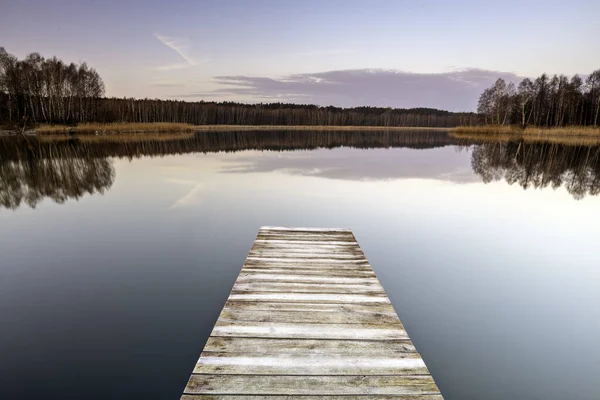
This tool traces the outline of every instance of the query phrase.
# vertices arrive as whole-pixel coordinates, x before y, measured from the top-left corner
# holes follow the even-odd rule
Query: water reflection
[[[349,147],[363,149],[399,147],[418,149],[427,149],[455,145],[458,140],[441,131],[410,131],[282,131],[202,132],[194,134],[148,135],[82,136],[77,138],[65,137],[43,137],[39,140],[32,138],[25,142],[8,137],[0,138],[0,160],[20,158],[25,145],[43,157],[52,157],[53,149],[78,154],[85,154],[91,157],[131,157],[183,154],[195,152],[207,153],[212,152],[233,152],[247,150],[270,150],[275,151],[298,150],[309,150],[321,148]]]
[[[575,199],[581,199],[588,195],[598,195],[600,191],[600,146],[565,145],[552,143],[528,143],[520,141],[511,142],[493,142],[474,145],[471,163],[474,172],[481,177],[484,183],[503,179],[509,184],[518,183],[524,190],[532,187],[537,189],[548,187],[557,188],[564,186]]]
[[[600,146],[569,145],[552,143],[498,142],[476,142],[453,138],[445,132],[433,131],[360,132],[350,131],[290,131],[284,132],[266,131],[248,132],[206,132],[184,135],[142,135],[102,137],[19,139],[3,137],[0,141],[0,207],[15,209],[24,204],[34,207],[46,197],[60,204],[71,198],[77,199],[87,194],[103,193],[112,186],[116,175],[111,158],[132,158],[193,153],[236,152],[246,150],[286,151],[344,147],[359,149],[399,148],[418,149],[432,149],[450,146],[471,152],[471,169],[486,183],[503,179],[510,184],[517,183],[524,188],[564,187],[577,199],[600,193]],[[435,152],[377,153],[356,151],[327,157],[315,153],[313,157],[249,157],[240,159],[241,163],[222,172],[263,172],[280,170],[287,173],[318,176],[336,179],[394,179],[414,177],[419,178],[447,179],[459,182],[472,181],[471,173],[454,165],[458,161],[442,159],[443,155]]]
[[[13,142],[14,157],[2,157],[0,164],[0,206],[9,209],[17,209],[23,202],[33,209],[43,199],[48,198],[60,204],[71,198],[77,199],[87,194],[102,193],[111,187],[115,177],[115,171],[110,159],[92,157],[90,153],[78,151],[68,151],[64,148],[51,143],[44,147],[44,151],[38,146],[33,146],[28,142],[20,140]]]
[[[0,207],[15,209],[24,203],[33,208],[44,198],[49,198],[58,203],[63,203],[70,198],[77,199],[86,194],[102,193],[111,187],[115,178],[115,171],[111,161],[113,157],[130,159],[142,157],[194,153],[234,152],[246,150],[263,150],[276,151],[309,150],[321,148],[349,147],[361,149],[399,147],[426,149],[453,145],[456,141],[445,133],[433,131],[389,132],[320,131],[316,132],[298,131],[281,132],[267,131],[251,132],[206,132],[189,135],[132,135],[128,136],[71,138],[67,137],[28,139],[4,138],[0,139]]]
[[[224,304],[260,225],[348,226],[352,229],[447,399],[491,399],[598,399],[596,378],[600,359],[598,311],[600,307],[600,255],[595,252],[600,198],[588,190],[586,200],[577,202],[564,190],[538,190],[506,185],[507,165],[518,165],[528,182],[558,174],[562,187],[569,185],[568,174],[596,177],[597,148],[588,147],[459,142],[439,133],[434,137],[393,134],[383,141],[380,133],[264,132],[202,134],[179,137],[110,138],[30,142],[0,139],[0,193],[9,193],[7,182],[16,179],[21,187],[41,193],[76,193],[96,177],[82,177],[96,169],[117,174],[104,185],[105,196],[93,198],[83,190],[85,200],[47,207],[48,200],[31,213],[24,199],[18,212],[0,210],[0,369],[2,398],[75,398],[104,378],[86,398],[102,399],[121,398],[167,399],[179,396]],[[503,180],[484,186],[482,171]],[[16,174],[11,163],[34,171]],[[71,185],[64,179],[68,174],[79,175]],[[357,148],[326,149],[350,143]],[[497,161],[498,151],[512,162]],[[563,346],[565,337],[576,339]],[[311,151],[282,151],[307,148]]]

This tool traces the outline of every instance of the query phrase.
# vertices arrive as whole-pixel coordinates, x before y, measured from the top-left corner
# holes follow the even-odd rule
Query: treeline
[[[11,122],[21,122],[25,116],[35,122],[85,122],[97,118],[97,100],[104,95],[104,84],[98,73],[92,68],[88,67],[86,63],[78,64],[71,63],[67,64],[55,57],[47,59],[36,53],[29,54],[24,60],[19,60],[6,52],[4,48],[0,46],[0,91],[3,95],[0,105],[0,120]]]
[[[241,125],[341,125],[364,126],[398,126],[441,127],[476,124],[478,117],[475,113],[456,113],[428,108],[400,109],[373,107],[342,108],[330,106],[303,105],[284,103],[258,104],[247,104],[228,102],[193,102],[170,100],[104,98],[99,101],[97,122],[178,122],[199,125],[216,125],[220,124]]]
[[[463,125],[474,125],[481,121],[477,113],[456,113],[428,108],[397,109],[377,107],[365,107],[345,108],[281,103],[261,104],[245,104],[229,102],[194,102],[171,100],[121,98],[104,98],[104,84],[98,72],[84,64],[67,64],[56,58],[47,59],[34,52],[21,61],[7,53],[4,48],[0,48],[0,123],[21,124],[24,117],[34,123],[61,124],[74,124],[88,122],[108,123],[121,122],[127,123],[162,122],[188,123],[198,125],[228,124],[235,125],[328,125],[383,126],[448,127]]]
[[[502,79],[498,79],[493,86],[485,90],[480,97],[478,105],[478,113],[482,115],[485,124],[508,125],[519,125],[523,127],[530,125],[545,127],[559,127],[572,125],[587,126],[597,126],[600,121],[600,69],[590,74],[585,80],[577,75],[570,78],[563,75],[549,77],[546,73],[533,80],[527,78],[520,82],[518,86],[513,83],[508,83]]]

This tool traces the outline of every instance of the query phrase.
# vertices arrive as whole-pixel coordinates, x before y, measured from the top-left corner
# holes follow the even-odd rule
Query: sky
[[[20,58],[31,52],[38,52],[47,57],[55,55],[68,62],[86,62],[97,70],[105,82],[107,96],[219,101],[266,102],[278,101],[342,106],[431,107],[457,111],[475,111],[479,94],[499,77],[517,82],[524,77],[535,77],[542,73],[587,74],[600,67],[598,48],[600,5],[598,0],[496,1],[456,0],[452,1],[356,0],[175,0],[171,1],[85,0],[5,0],[0,3],[0,46]]]

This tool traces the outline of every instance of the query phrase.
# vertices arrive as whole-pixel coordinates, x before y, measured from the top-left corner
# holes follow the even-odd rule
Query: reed
[[[111,123],[107,124],[97,123],[86,123],[75,126],[55,125],[42,125],[35,129],[35,133],[42,135],[53,134],[97,134],[101,135],[110,134],[135,133],[155,133],[157,132],[172,133],[192,132],[198,129],[194,125],[182,123]]]
[[[72,135],[57,134],[51,133],[40,135],[36,138],[41,142],[47,143],[68,141],[76,138],[79,142],[88,143],[134,143],[154,141],[158,141],[165,142],[183,139],[188,139],[194,136],[194,132],[156,132],[130,133],[124,132],[126,133],[113,133],[109,135],[94,135],[84,134],[72,136]]]
[[[97,123],[87,123],[75,126],[57,125],[42,125],[35,129],[35,133],[42,135],[56,134],[96,134],[100,135],[130,133],[176,133],[200,131],[255,131],[259,130],[270,131],[276,130],[295,131],[402,131],[426,130],[429,131],[446,131],[450,128],[405,127],[393,126],[350,126],[302,125],[296,126],[274,125],[195,125],[180,123],[111,123],[107,124]]]
[[[346,125],[342,126],[336,125],[199,125],[194,127],[200,131],[243,131],[247,130],[252,131],[262,130],[267,131],[277,130],[284,131],[447,131],[452,128],[442,127],[417,127],[395,126],[350,126]]]
[[[525,135],[510,133],[461,133],[453,131],[449,135],[454,138],[461,140],[478,143],[495,142],[499,142],[503,143],[517,140],[521,140],[526,143],[548,143],[565,145],[570,146],[576,146],[580,145],[587,146],[595,146],[600,145],[600,135],[596,136],[591,135],[587,136],[565,135]]]
[[[554,127],[543,127],[531,126],[524,129],[518,126],[506,125],[485,125],[483,126],[459,126],[450,130],[452,133],[478,135],[522,135],[523,137],[530,136],[548,136],[591,137],[600,137],[600,127],[580,126]]]

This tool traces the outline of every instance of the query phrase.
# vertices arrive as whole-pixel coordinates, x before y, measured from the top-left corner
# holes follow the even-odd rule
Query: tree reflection
[[[0,138],[0,207],[15,209],[24,204],[34,207],[46,197],[60,204],[69,199],[78,199],[87,194],[103,193],[112,186],[115,176],[111,158],[132,158],[192,153],[229,152],[248,150],[266,150],[281,151],[337,147],[370,148],[398,148],[427,149],[461,144],[458,149],[472,146],[472,169],[486,183],[503,179],[510,184],[518,184],[523,188],[565,187],[576,199],[600,194],[600,146],[571,145],[551,143],[533,143],[521,141],[489,142],[457,140],[444,132],[330,132],[324,131],[312,132],[294,131],[282,132],[267,131],[263,132],[206,132],[168,137],[140,135],[128,137],[114,137],[49,140]]]
[[[281,151],[339,147],[374,148],[405,147],[419,149],[435,148],[455,144],[456,140],[444,132],[423,130],[419,131],[255,131],[201,132],[196,134],[170,135],[119,135],[102,137],[86,136],[75,138],[65,136],[51,140],[47,137],[23,139],[0,137],[0,207],[15,209],[24,204],[34,207],[46,197],[58,203],[62,203],[71,198],[77,199],[86,194],[102,193],[112,185],[115,173],[111,157],[134,159],[144,156],[156,156],[195,153],[224,152],[234,152],[246,150],[264,150]]]
[[[471,163],[475,173],[482,177],[483,181],[487,183],[503,179],[510,184],[519,184],[523,189],[551,187],[555,189],[563,185],[575,199],[581,199],[587,195],[598,195],[600,191],[600,146],[593,146],[569,145],[550,143],[526,143],[522,141],[513,141],[509,142],[492,142],[474,145]]]
[[[111,160],[104,158],[94,158],[84,153],[62,151],[58,146],[48,145],[43,152],[23,140],[15,143],[15,152],[18,156],[10,160],[1,159],[0,166],[0,207],[16,209],[24,203],[33,208],[43,199],[48,198],[60,204],[71,198],[78,199],[86,194],[102,193],[113,184],[115,173]]]

